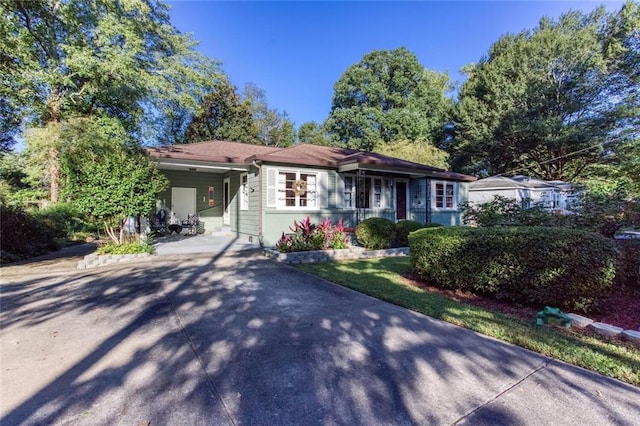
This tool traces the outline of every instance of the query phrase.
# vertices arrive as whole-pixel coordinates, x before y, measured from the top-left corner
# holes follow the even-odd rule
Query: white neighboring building
[[[495,196],[500,196],[514,199],[522,203],[529,201],[529,205],[542,204],[546,210],[563,214],[570,213],[569,207],[574,200],[578,191],[573,184],[561,181],[545,181],[525,176],[518,175],[510,178],[501,176],[490,177],[472,182],[468,185],[468,200],[471,205],[479,205],[493,200]]]

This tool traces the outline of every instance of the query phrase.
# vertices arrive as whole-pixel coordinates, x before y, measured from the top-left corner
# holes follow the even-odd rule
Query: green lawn
[[[462,303],[442,295],[427,292],[407,284],[402,275],[410,270],[410,262],[408,257],[393,257],[387,258],[342,262],[334,262],[298,265],[299,269],[322,278],[377,298],[478,332],[602,374],[627,382],[640,387],[640,350],[629,343],[606,342],[596,338],[557,328],[535,326],[535,318],[525,321],[483,308]]]

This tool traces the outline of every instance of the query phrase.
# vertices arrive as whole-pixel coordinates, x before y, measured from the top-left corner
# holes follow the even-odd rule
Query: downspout
[[[259,184],[258,191],[259,205],[258,212],[259,210],[258,223],[258,243],[262,248],[263,242],[263,197],[262,190],[263,186],[262,175],[262,166],[258,164],[256,160],[252,160],[252,165],[258,169],[258,178]]]

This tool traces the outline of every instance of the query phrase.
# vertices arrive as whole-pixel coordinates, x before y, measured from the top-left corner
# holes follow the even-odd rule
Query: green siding
[[[431,222],[435,223],[439,223],[446,226],[459,226],[463,225],[461,211],[459,209],[455,211],[439,211],[435,210],[431,212]],[[464,182],[458,182],[457,200],[458,206],[467,201],[468,201],[468,183]]]
[[[231,200],[230,209],[230,220],[231,230],[240,236],[250,236],[255,238],[255,243],[257,241],[259,226],[259,183],[258,170],[252,167],[247,173],[248,181],[248,210],[240,210],[240,194],[241,176],[246,172],[233,171],[226,175],[230,178],[230,196]]]
[[[169,187],[158,195],[157,199],[164,204],[165,208],[169,211],[171,207],[171,187],[196,188],[196,205],[197,213],[200,218],[205,224],[205,233],[220,227],[222,224],[222,190],[223,174],[199,172],[187,172],[171,170],[160,170],[170,182]],[[214,207],[209,207],[208,202],[208,192],[209,186],[214,186]]]

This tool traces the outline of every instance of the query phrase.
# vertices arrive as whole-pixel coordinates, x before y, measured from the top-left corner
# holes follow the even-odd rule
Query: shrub
[[[614,240],[620,254],[616,269],[616,284],[623,285],[634,286],[640,290],[640,240]]]
[[[573,218],[576,226],[598,232],[608,237],[613,237],[618,230],[628,227],[634,228],[640,221],[640,200],[631,188],[632,183],[624,179],[618,179],[611,182],[590,182],[589,190],[580,195],[574,208],[575,214]]]
[[[49,225],[45,222],[38,220],[37,215],[32,214],[18,207],[2,205],[0,208],[0,248],[1,246],[0,259],[3,262],[15,261],[38,255],[57,248],[57,243],[56,238],[58,231],[49,227]]]
[[[337,225],[332,225],[328,217],[321,223],[316,225],[311,223],[310,216],[305,219],[299,222],[295,220],[293,225],[290,229],[294,235],[286,235],[283,233],[280,239],[276,244],[276,249],[282,253],[290,252],[320,250],[331,249],[342,249],[348,247],[348,242],[341,218]]]
[[[567,228],[525,227],[489,227],[485,228],[444,228],[419,230],[408,236],[413,268],[416,273],[428,282],[442,287],[493,295],[497,298],[527,304],[546,305],[585,311],[593,309],[611,286],[614,278],[617,252],[613,241],[595,233]]]
[[[152,245],[148,242],[125,242],[123,243],[109,243],[102,246],[97,249],[96,253],[100,255],[113,254],[121,255],[126,254],[153,253],[154,249]]]
[[[444,225],[436,223],[431,223],[425,224],[418,222],[410,220],[403,220],[396,223],[395,232],[395,240],[394,245],[397,247],[404,247],[408,246],[408,236],[410,233],[423,228],[427,228],[440,227]]]
[[[355,232],[358,243],[370,250],[386,249],[390,247],[395,238],[395,225],[391,220],[384,218],[369,218],[364,220],[355,227]]]
[[[500,196],[494,196],[493,200],[480,204],[471,206],[469,203],[465,203],[461,206],[463,223],[482,227],[502,225],[519,226],[561,226],[566,225],[571,218],[546,211],[542,205],[538,204],[528,207],[524,204],[512,198]]]

